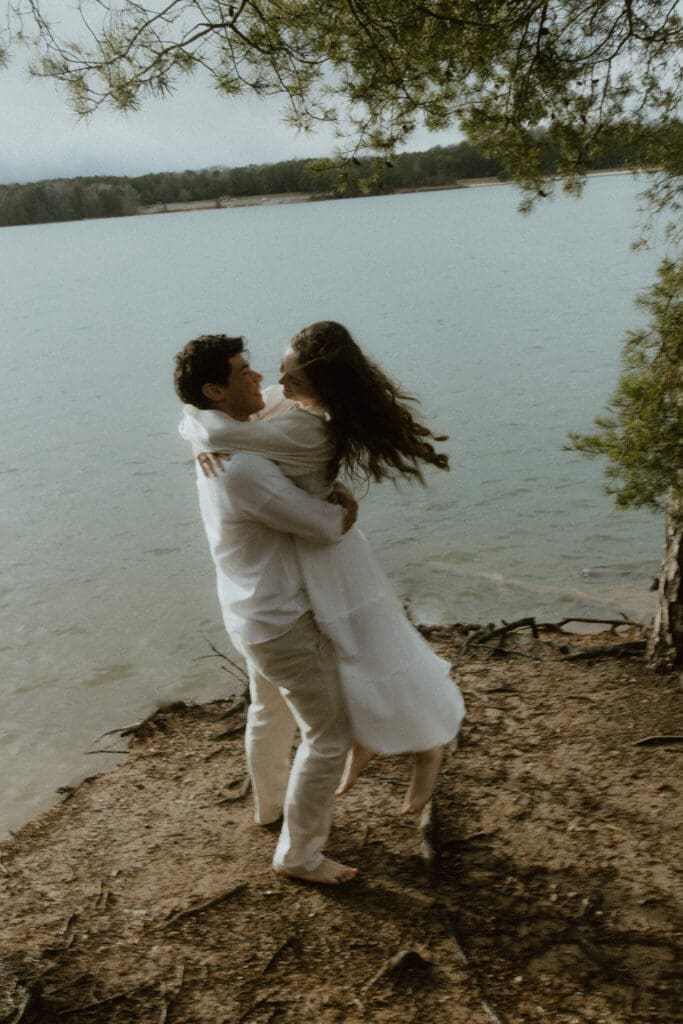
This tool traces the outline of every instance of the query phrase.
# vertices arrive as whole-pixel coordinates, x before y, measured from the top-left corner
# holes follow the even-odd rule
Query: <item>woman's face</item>
[[[291,346],[287,346],[284,351],[280,369],[282,375],[279,382],[283,387],[285,397],[304,405],[319,404],[319,400],[304,370],[299,368],[298,358]]]

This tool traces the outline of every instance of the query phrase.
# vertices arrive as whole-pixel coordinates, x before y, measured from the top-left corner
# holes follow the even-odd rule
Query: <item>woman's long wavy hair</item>
[[[330,480],[342,469],[352,478],[373,478],[376,482],[401,475],[424,483],[420,464],[429,464],[444,470],[449,470],[448,456],[437,452],[428,439],[439,439],[425,426],[415,419],[407,403],[417,401],[403,391],[374,363],[367,359],[346,328],[337,322],[321,321],[304,328],[289,343],[320,402],[330,414],[330,426],[336,452],[328,467]]]

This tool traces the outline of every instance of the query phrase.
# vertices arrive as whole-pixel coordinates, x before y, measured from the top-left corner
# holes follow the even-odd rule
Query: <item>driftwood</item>
[[[639,740],[635,741],[633,745],[642,747],[649,746],[657,746],[683,743],[683,735],[672,734],[674,735],[654,735],[645,737]]]

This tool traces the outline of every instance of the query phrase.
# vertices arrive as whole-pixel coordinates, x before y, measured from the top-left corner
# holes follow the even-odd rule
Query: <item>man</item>
[[[342,700],[334,651],[315,626],[294,549],[292,534],[321,543],[337,543],[355,520],[355,511],[313,498],[290,482],[273,462],[253,453],[235,453],[222,474],[208,478],[197,470],[200,509],[217,573],[218,591],[225,624],[235,647],[246,657],[252,699],[247,717],[246,750],[254,796],[256,822],[265,825],[284,818],[272,865],[282,874],[322,884],[340,884],[355,878],[356,869],[329,859],[322,852],[330,831],[334,793],[340,778],[350,740],[349,727]],[[260,388],[261,375],[250,369],[242,338],[208,334],[189,342],[176,357],[174,381],[177,394],[184,403],[217,411],[242,422],[265,407]],[[301,739],[290,773],[289,757],[297,725]]]

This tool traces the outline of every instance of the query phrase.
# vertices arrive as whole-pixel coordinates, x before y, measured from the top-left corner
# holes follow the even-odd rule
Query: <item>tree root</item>
[[[645,652],[646,648],[646,640],[634,640],[612,645],[595,646],[585,650],[568,654],[564,656],[563,660],[570,661],[590,660],[601,657],[615,657],[619,658],[639,656]]]

